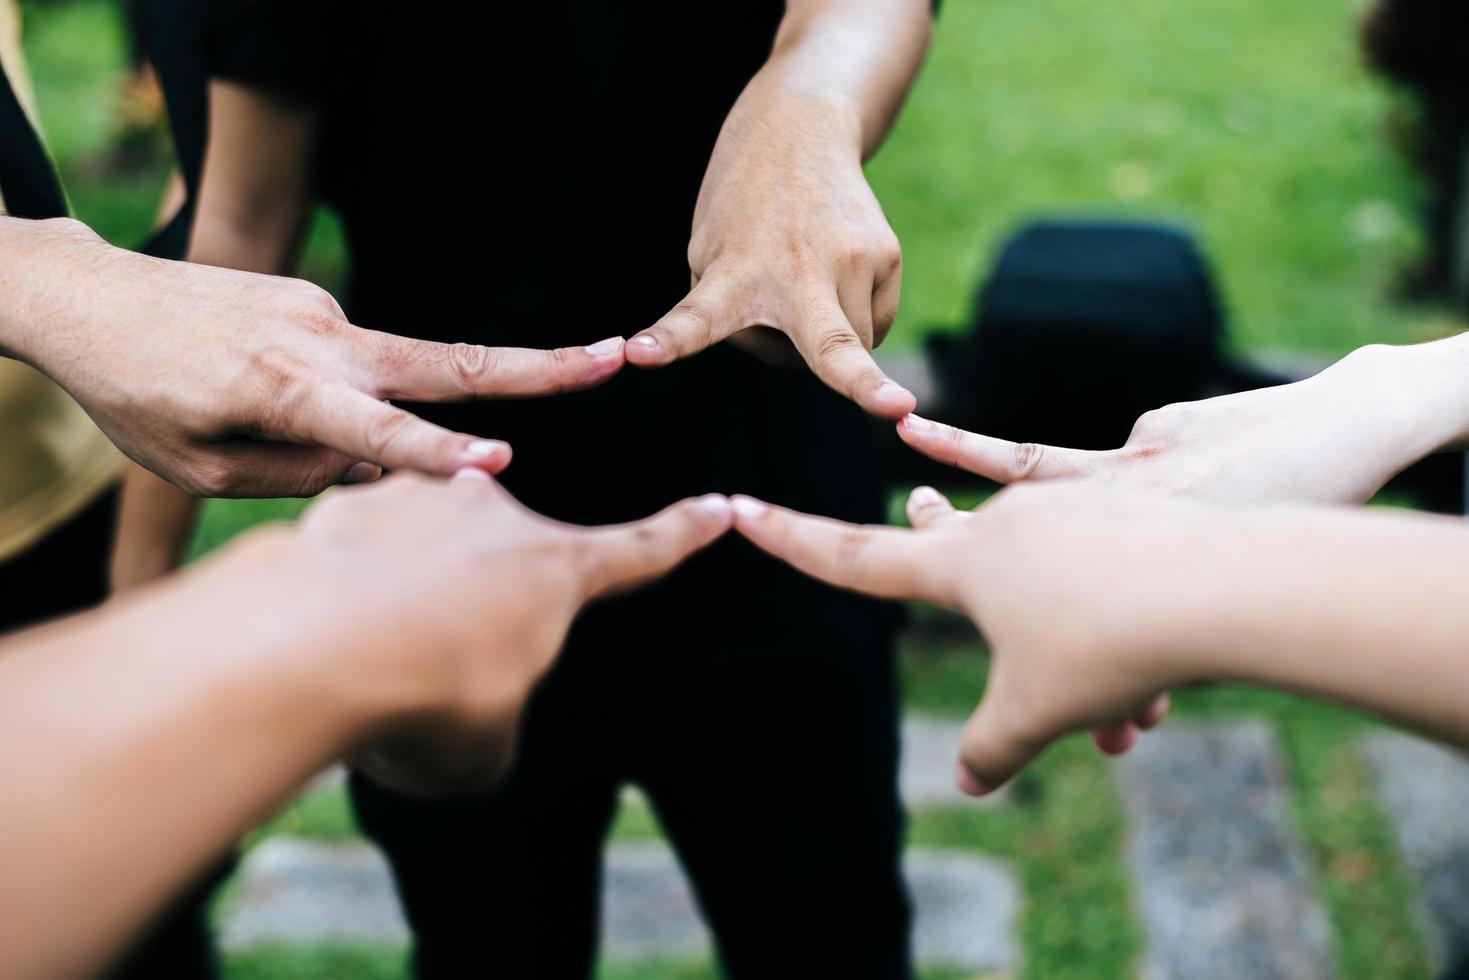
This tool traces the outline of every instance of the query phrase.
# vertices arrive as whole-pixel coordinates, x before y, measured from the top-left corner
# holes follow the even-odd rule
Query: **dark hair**
[[[1362,21],[1362,43],[1370,67],[1403,88],[1409,103],[1394,110],[1389,123],[1397,141],[1424,183],[1423,217],[1427,252],[1404,276],[1399,291],[1405,299],[1447,301],[1464,304],[1467,284],[1455,267],[1469,243],[1460,224],[1466,201],[1465,176],[1466,152],[1469,148],[1469,15],[1462,0],[1375,0]]]

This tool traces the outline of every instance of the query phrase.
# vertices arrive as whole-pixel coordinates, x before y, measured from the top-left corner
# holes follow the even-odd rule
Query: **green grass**
[[[903,309],[889,344],[912,347],[927,329],[966,322],[976,285],[1008,231],[1035,214],[1089,214],[1174,219],[1199,232],[1220,275],[1237,346],[1337,353],[1366,342],[1416,340],[1462,326],[1440,312],[1396,309],[1383,301],[1391,276],[1416,246],[1415,193],[1407,172],[1385,141],[1381,120],[1392,98],[1363,72],[1353,44],[1356,0],[1302,0],[1296,3],[1145,0],[946,0],[931,56],[898,126],[868,172],[906,251]],[[967,848],[1014,862],[1025,890],[1021,930],[1027,976],[1127,976],[1135,970],[1142,943],[1122,862],[1122,812],[1105,762],[1079,737],[1050,751],[1018,783],[1013,804],[997,808],[945,808],[914,813],[910,830],[915,843]],[[1181,693],[1179,718],[1256,716],[1270,722],[1280,739],[1294,791],[1292,805],[1331,919],[1341,977],[1404,978],[1426,975],[1425,946],[1411,915],[1413,894],[1354,744],[1371,725],[1358,716],[1283,695],[1219,688]],[[146,236],[168,168],[165,156],[125,170],[107,167],[125,51],[114,5],[96,0],[57,0],[28,6],[28,45],[43,121],[77,213],[112,241],[131,245]],[[952,716],[967,715],[982,689],[986,658],[971,632],[932,610],[918,608],[921,630],[904,651],[903,678],[908,709]],[[367,979],[405,976],[401,950],[314,947],[231,955],[226,968],[230,980]],[[296,800],[251,839],[276,832],[335,840],[355,833],[342,787],[326,787]],[[211,501],[205,508],[191,554],[203,554],[255,522],[295,517],[302,502]],[[344,257],[340,229],[325,212],[313,223],[302,274],[333,289],[341,283]],[[608,979],[690,980],[713,975],[708,963],[605,964]],[[620,810],[612,835],[623,841],[659,835],[649,808],[635,803]]]
[[[1037,213],[1101,214],[1179,220],[1200,233],[1217,265],[1241,346],[1340,352],[1369,341],[1411,339],[1445,326],[1383,304],[1384,286],[1415,241],[1414,194],[1405,169],[1385,141],[1381,122],[1390,97],[1362,70],[1353,42],[1356,0],[1309,0],[1283,5],[1260,2],[1141,0],[1106,5],[1077,0],[952,0],[944,4],[931,57],[890,140],[869,168],[872,181],[905,248],[904,298],[894,343],[911,343],[924,327],[966,321],[975,284],[1006,232]]]

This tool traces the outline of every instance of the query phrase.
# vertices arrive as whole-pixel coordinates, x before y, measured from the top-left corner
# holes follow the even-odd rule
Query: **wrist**
[[[727,127],[740,129],[753,128],[774,136],[792,145],[803,145],[829,155],[833,161],[861,167],[866,144],[861,108],[854,101],[802,82],[801,72],[786,71],[778,57],[773,59],[751,81],[731,112]]]
[[[68,218],[33,220],[0,216],[0,253],[7,257],[0,265],[0,294],[7,298],[0,310],[0,351],[45,370],[46,364],[65,343],[61,336],[72,319],[65,308],[70,296],[88,294],[75,279],[77,273],[86,271],[89,263],[116,251],[81,222]]]
[[[420,708],[417,688],[398,666],[409,643],[394,631],[392,619],[363,608],[349,590],[340,589],[329,571],[304,555],[295,532],[280,524],[251,531],[182,577],[195,580],[205,604],[226,596],[233,643],[243,672],[281,692],[281,696],[321,714],[334,734],[336,752],[400,716]]]

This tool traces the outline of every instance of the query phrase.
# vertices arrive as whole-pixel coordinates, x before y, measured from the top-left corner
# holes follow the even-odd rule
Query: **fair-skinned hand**
[[[33,363],[70,392],[117,445],[140,464],[189,491],[204,496],[308,496],[344,479],[375,479],[381,466],[447,476],[466,465],[496,473],[510,461],[506,443],[449,432],[388,404],[387,399],[438,401],[541,395],[598,384],[624,364],[624,344],[616,337],[590,347],[548,351],[437,344],[364,329],[349,324],[329,293],[302,281],[151,258],[111,247],[79,222],[0,220],[7,257],[7,308],[0,312],[0,346]]]
[[[332,581],[358,636],[380,637],[370,648],[344,651],[342,669],[383,680],[382,699],[395,703],[400,721],[379,732],[353,756],[354,763],[378,779],[401,790],[421,793],[482,787],[494,783],[509,763],[520,712],[533,686],[554,660],[574,616],[588,600],[656,578],[724,533],[732,523],[728,500],[718,494],[678,503],[645,520],[622,526],[583,528],[553,522],[524,508],[481,470],[467,469],[448,483],[402,474],[371,488],[340,490],[310,509],[298,525],[285,566],[303,581]],[[403,692],[411,692],[418,709],[402,707]]]
[[[729,338],[772,362],[791,361],[790,346],[821,380],[872,414],[897,419],[916,405],[913,395],[885,376],[870,352],[883,341],[898,311],[902,252],[862,171],[861,127],[857,116],[816,97],[792,97],[757,76],[729,115],[714,150],[696,204],[689,255],[693,289],[657,323],[628,340],[627,361],[641,367],[661,367]]]
[[[1179,679],[1166,672],[1155,638],[1168,637],[1169,608],[1159,609],[1148,589],[1126,579],[1135,557],[1155,549],[1159,563],[1167,562],[1166,522],[1154,521],[1146,500],[1136,504],[1102,488],[1070,484],[1005,491],[975,512],[959,512],[932,488],[920,487],[909,497],[908,514],[914,529],[857,526],[797,513],[745,497],[733,498],[737,529],[759,547],[812,576],[835,585],[886,598],[927,600],[969,614],[984,634],[993,653],[987,687],[962,736],[957,781],[962,791],[977,796],[999,787],[1054,739],[1067,732],[1091,728],[1099,746],[1113,754],[1128,750],[1141,729],[1154,727],[1168,710],[1165,690]]]
[[[1107,451],[1088,451],[1008,441],[968,432],[911,415],[898,423],[898,434],[908,445],[930,457],[1002,483],[1079,477],[1167,492],[1251,502],[1365,503],[1398,471],[1429,454],[1453,445],[1469,427],[1469,346],[1459,337],[1414,347],[1369,347],[1360,349],[1319,374],[1293,384],[1167,406],[1141,416],[1124,448]]]

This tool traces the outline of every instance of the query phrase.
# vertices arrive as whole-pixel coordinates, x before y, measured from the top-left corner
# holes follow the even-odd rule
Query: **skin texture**
[[[935,459],[1003,483],[1085,477],[1113,484],[1239,501],[1270,502],[1365,503],[1396,473],[1431,453],[1464,445],[1469,435],[1469,334],[1409,347],[1364,347],[1316,376],[1294,384],[1168,406],[1140,417],[1125,447],[1099,452],[1011,442],[961,430],[910,415],[898,423],[898,435],[911,447]]]
[[[737,529],[761,548],[832,584],[888,598],[924,599],[966,612],[987,637],[993,656],[987,689],[962,734],[956,778],[961,789],[976,796],[1002,785],[1054,740],[1077,730],[1156,720],[1152,706],[1158,691],[1206,679],[1271,686],[1354,704],[1469,749],[1469,603],[1469,531],[1460,520],[1398,513],[1363,513],[1288,505],[1244,507],[1069,481],[1008,488],[975,512],[958,512],[932,488],[915,489],[907,507],[914,529],[861,527],[799,514],[746,498],[734,498]]]
[[[393,398],[433,401],[552,393],[600,383],[623,364],[623,343],[614,339],[603,346],[545,351],[434,344],[363,329],[346,322],[333,298],[310,283],[146,257],[109,246],[78,221],[30,221],[0,217],[0,294],[8,298],[0,317],[0,350],[30,362],[68,390],[118,446],[138,463],[192,493],[210,496],[311,495],[341,480],[361,461],[358,476],[371,477],[375,465],[446,475],[468,465],[494,473],[509,462],[509,446],[440,429],[386,403]]]
[[[685,501],[634,525],[588,529],[559,524],[527,511],[479,469],[448,482],[401,474],[372,487],[341,489],[312,507],[297,527],[259,530],[190,571],[79,616],[11,637],[0,644],[0,781],[26,790],[10,796],[0,832],[0,976],[36,978],[90,976],[192,875],[314,773],[346,751],[369,760],[380,778],[411,771],[415,790],[483,788],[499,778],[510,758],[520,712],[535,683],[555,658],[571,620],[587,601],[663,574],[730,527],[729,501],[717,496]],[[240,609],[270,609],[270,616],[239,616]]]
[[[884,338],[896,316],[901,283],[901,248],[861,170],[886,133],[926,51],[932,21],[929,0],[808,0],[789,4],[770,59],[751,81],[725,119],[697,200],[689,249],[692,290],[658,322],[628,340],[627,361],[641,367],[659,368],[729,338],[773,361],[791,360],[791,347],[818,377],[871,413],[895,419],[914,409],[915,397],[883,374],[870,353]]]

